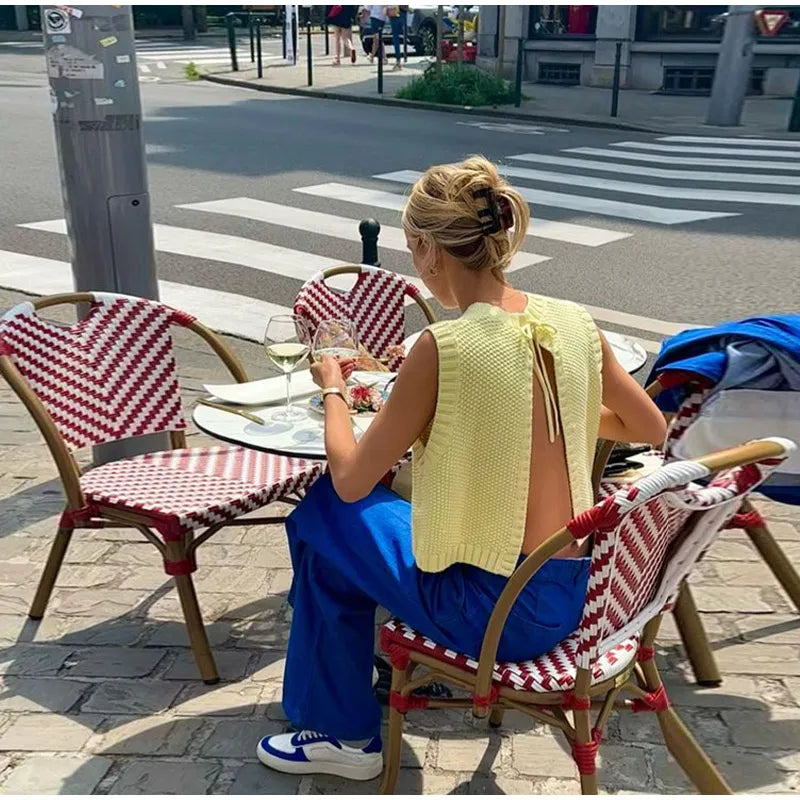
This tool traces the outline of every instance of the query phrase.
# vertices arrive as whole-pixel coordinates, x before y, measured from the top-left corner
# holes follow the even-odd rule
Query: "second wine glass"
[[[273,419],[282,421],[295,422],[305,419],[307,415],[303,410],[295,407],[291,404],[291,373],[310,355],[309,336],[306,322],[303,318],[292,315],[276,315],[269,319],[264,338],[265,351],[270,360],[286,375],[286,408],[273,414]]]
[[[327,319],[321,321],[317,327],[313,341],[313,357],[317,359],[328,356],[340,359],[355,359],[358,355],[358,341],[355,325],[351,320],[343,319]]]

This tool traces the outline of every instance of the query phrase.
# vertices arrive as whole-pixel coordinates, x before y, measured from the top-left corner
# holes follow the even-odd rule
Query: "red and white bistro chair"
[[[800,575],[769,530],[766,521],[746,497],[740,507],[727,524],[727,528],[743,530],[792,602],[800,613]],[[698,683],[704,686],[716,686],[721,684],[722,678],[694,601],[689,583],[683,583],[673,608],[676,624]],[[669,376],[661,376],[647,387],[648,394],[655,398],[664,390],[680,384],[688,386],[690,390],[676,412],[671,416],[663,450],[659,455],[664,463],[681,459],[683,436],[698,419],[711,390],[700,376],[689,373],[680,373]],[[592,477],[598,489],[598,498],[607,496],[618,488],[618,483],[602,480],[601,475],[613,448],[614,442],[604,442],[598,451]],[[782,433],[780,424],[776,424],[774,433]]]
[[[405,304],[408,297],[418,305],[429,324],[436,321],[433,310],[418,288],[399,274],[376,267],[364,265],[342,265],[324,270],[308,280],[300,289],[294,302],[294,313],[307,320],[313,332],[323,320],[335,318],[352,320],[360,342],[373,358],[390,357],[389,347],[402,345],[405,335]],[[354,274],[356,278],[353,286],[347,290],[340,290],[325,283],[331,278],[345,274]],[[388,366],[391,371],[397,371],[403,359],[396,357],[389,360]]]
[[[174,577],[194,655],[205,683],[219,681],[191,577],[197,568],[196,549],[226,525],[279,522],[282,518],[240,519],[243,515],[304,490],[323,471],[320,463],[269,455],[236,446],[186,447],[186,428],[171,335],[172,326],[187,328],[200,336],[214,350],[236,382],[248,381],[244,368],[220,338],[190,315],[155,301],[106,293],[75,293],[47,297],[17,305],[0,317],[0,372],[25,405],[41,431],[58,468],[67,503],[29,614],[34,619],[42,618],[75,528],[134,527],[160,552],[166,574]],[[103,464],[81,473],[72,453],[83,448],[159,432],[168,432],[172,449]],[[55,305],[88,303],[88,315],[74,324],[59,324],[42,318],[38,312]]]
[[[655,711],[667,748],[702,793],[731,793],[727,785],[671,707],[654,659],[654,645],[662,614],[674,603],[680,584],[747,496],[796,448],[786,439],[765,439],[690,461],[674,462],[619,490],[576,518],[527,557],[510,578],[491,615],[478,659],[447,649],[394,618],[381,629],[381,644],[393,666],[387,757],[382,792],[392,793],[398,776],[404,714],[415,708],[471,707],[474,715],[500,725],[504,709],[516,709],[563,731],[577,766],[584,793],[597,793],[595,763],[605,724],[612,710]],[[592,536],[590,574],[582,619],[577,630],[547,654],[526,662],[498,663],[495,656],[505,622],[518,595],[543,563],[571,542]],[[470,692],[468,698],[436,699],[413,695],[414,690],[433,681],[450,682]],[[419,665],[426,671],[416,679],[412,674]],[[705,487],[694,482],[711,479]]]

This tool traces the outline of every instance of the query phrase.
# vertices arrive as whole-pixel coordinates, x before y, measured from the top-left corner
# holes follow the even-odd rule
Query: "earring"
[[[434,268],[429,268],[428,273],[430,277],[434,277],[438,276],[439,272],[438,269]]]

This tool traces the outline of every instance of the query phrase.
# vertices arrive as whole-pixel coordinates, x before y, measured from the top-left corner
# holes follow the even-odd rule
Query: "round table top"
[[[294,404],[306,411],[307,417],[296,424],[271,419],[283,406],[279,404],[240,406],[241,410],[262,418],[266,424],[261,425],[236,414],[199,404],[194,407],[192,418],[198,429],[221,441],[279,455],[316,460],[326,460],[324,441],[324,416],[309,407],[308,396],[295,398]],[[647,354],[642,346],[625,335],[612,332],[604,332],[617,358],[629,374],[641,368],[647,360]],[[352,417],[355,435],[358,440],[374,418],[375,414],[359,414]],[[415,334],[405,339],[406,350],[410,349],[420,334]],[[283,385],[283,375],[269,379]]]

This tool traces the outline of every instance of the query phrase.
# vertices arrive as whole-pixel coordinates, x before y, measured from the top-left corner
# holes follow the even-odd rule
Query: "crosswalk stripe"
[[[711,189],[647,184],[587,176],[517,167],[498,165],[498,171],[505,176],[548,182],[561,183],[601,190],[682,200],[721,202],[732,202],[792,206],[800,206],[800,194],[737,191],[728,189]]]
[[[763,146],[770,147],[774,146],[783,147],[795,144],[791,140],[781,139],[756,139],[737,137],[714,137],[692,136],[666,136],[664,137],[659,137],[658,141],[686,143],[730,144],[752,146]]]
[[[163,280],[158,280],[161,301],[192,314],[214,330],[257,341],[261,341],[268,318],[273,315],[291,313],[287,307],[237,294]],[[39,295],[46,295],[74,291],[72,270],[68,262],[0,250],[0,285],[8,289]]]
[[[736,159],[707,158],[695,157],[660,155],[649,153],[631,152],[589,147],[578,147],[563,150],[563,152],[628,160],[641,161],[649,163],[657,163],[676,164],[684,166],[705,166],[728,167],[732,169],[757,168],[763,170],[781,170],[800,171],[800,163],[794,162],[767,162]]]
[[[139,62],[138,66],[139,70],[144,73],[150,73],[151,71],[150,67],[147,65]]]
[[[230,54],[227,52],[221,52],[217,53],[211,52],[206,52],[188,51],[183,53],[155,54],[137,54],[138,58],[149,61],[177,61],[198,58],[207,58],[230,59]]]
[[[167,69],[167,65],[162,61],[158,61],[156,65],[158,69],[164,70]]]
[[[677,180],[741,183],[752,183],[756,184],[800,186],[800,176],[769,175],[765,174],[714,172],[691,170],[674,170],[615,163],[586,159],[567,158],[536,153],[526,153],[509,156],[510,159],[541,164],[546,164],[590,171],[602,171]]]
[[[529,226],[528,235],[569,243],[595,247],[630,237],[633,234],[599,228],[538,218],[538,213]],[[332,182],[304,187],[296,187],[293,191],[323,198],[396,211],[402,211],[406,201],[404,196],[385,191]]]
[[[181,205],[177,208],[220,214],[253,220],[360,243],[361,239],[358,229],[359,220],[342,217],[244,197]],[[404,233],[401,228],[382,225],[380,231],[379,246],[402,252],[408,252]],[[509,270],[518,270],[550,259],[546,256],[521,252],[516,254]]]
[[[764,150],[743,148],[705,147],[678,145],[666,145],[654,143],[626,141],[611,143],[611,146],[676,153],[681,152],[720,155],[746,156],[764,158],[800,158],[800,150]]]
[[[721,217],[735,216],[738,214],[685,209],[678,209],[629,203],[588,196],[557,193],[524,187],[514,186],[529,203],[537,203],[595,214],[618,217],[661,224],[676,224]],[[498,166],[498,170],[512,176],[535,177],[530,173],[539,173],[540,179],[575,185],[584,185],[593,188],[614,188],[603,184],[619,183],[626,186],[641,187],[641,185],[610,181],[594,178],[509,167]],[[403,183],[412,183],[422,174],[411,170],[402,170],[372,177]],[[653,193],[666,195],[668,187],[649,187],[660,191]],[[651,194],[648,190],[637,193]],[[633,188],[625,191],[634,192]]]
[[[155,248],[162,252],[238,265],[263,272],[303,281],[307,280],[323,269],[341,265],[343,261],[241,237],[188,228],[184,228],[156,223],[153,227]],[[65,235],[67,231],[65,219],[20,224],[19,227]],[[352,278],[345,275],[329,280],[330,285],[343,288],[352,284]],[[413,283],[429,298],[430,292],[419,279],[404,275],[407,280]],[[408,303],[415,302],[409,298]]]

